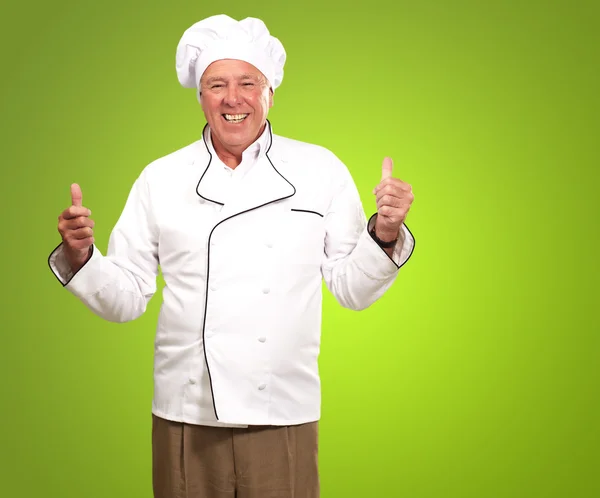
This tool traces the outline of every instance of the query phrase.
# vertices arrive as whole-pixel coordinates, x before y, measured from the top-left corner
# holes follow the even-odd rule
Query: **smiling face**
[[[264,129],[269,109],[273,104],[273,96],[266,78],[256,67],[244,61],[227,59],[213,62],[205,71],[201,77],[200,86],[201,93],[200,100],[205,117],[210,127],[214,145],[217,152],[221,149],[226,153],[239,157],[243,151],[257,139]]]

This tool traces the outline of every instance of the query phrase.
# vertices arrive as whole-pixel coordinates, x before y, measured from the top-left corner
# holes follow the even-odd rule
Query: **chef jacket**
[[[73,275],[60,244],[49,256],[49,266],[63,286],[97,315],[111,322],[129,322],[141,316],[157,289],[159,268],[165,283],[155,336],[153,414],[170,420],[210,426],[293,425],[320,419],[321,391],[318,363],[321,333],[322,281],[343,308],[362,310],[370,306],[387,291],[414,250],[415,240],[405,224],[391,258],[368,233],[376,216],[366,219],[357,188],[346,166],[329,149],[274,134],[269,121],[262,136],[244,152],[242,163],[234,170],[225,166],[214,151],[208,125],[199,140],[148,164],[135,181],[110,237],[106,256],[93,244],[90,260]]]

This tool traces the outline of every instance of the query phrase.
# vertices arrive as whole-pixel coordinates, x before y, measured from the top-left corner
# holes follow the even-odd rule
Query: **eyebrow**
[[[206,80],[206,84],[211,84],[218,81],[221,82],[226,82],[226,79],[220,76],[213,76],[215,77],[211,77]],[[245,74],[240,75],[238,79],[242,80],[247,79],[257,80],[260,79],[256,76],[248,73],[243,73]]]
[[[205,82],[206,84],[210,84],[215,82],[218,81],[224,82],[225,80],[224,78],[220,77],[209,77],[211,78],[207,78]]]

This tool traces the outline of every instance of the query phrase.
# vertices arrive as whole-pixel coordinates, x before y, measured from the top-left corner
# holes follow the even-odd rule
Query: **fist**
[[[375,230],[378,237],[384,241],[393,240],[399,236],[401,226],[404,222],[414,199],[411,185],[400,180],[400,179],[392,177],[393,165],[391,158],[386,157],[383,161],[382,168],[382,176],[380,182],[373,192],[376,197],[377,211],[377,216],[375,224]]]
[[[91,211],[82,206],[82,194],[79,185],[73,184],[71,187],[71,206],[63,211],[58,218],[58,230],[63,240],[65,255],[72,267],[73,271],[77,271],[89,259],[90,253],[90,249],[94,242],[93,232],[94,222],[90,219]]]

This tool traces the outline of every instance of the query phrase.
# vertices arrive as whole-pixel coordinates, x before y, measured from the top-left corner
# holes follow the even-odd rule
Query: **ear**
[[[271,108],[273,106],[274,102],[274,93],[272,87],[269,91],[269,108]]]
[[[202,78],[200,78],[196,87],[197,95],[196,93],[197,99],[202,109],[202,96],[203,98],[202,91]]]

